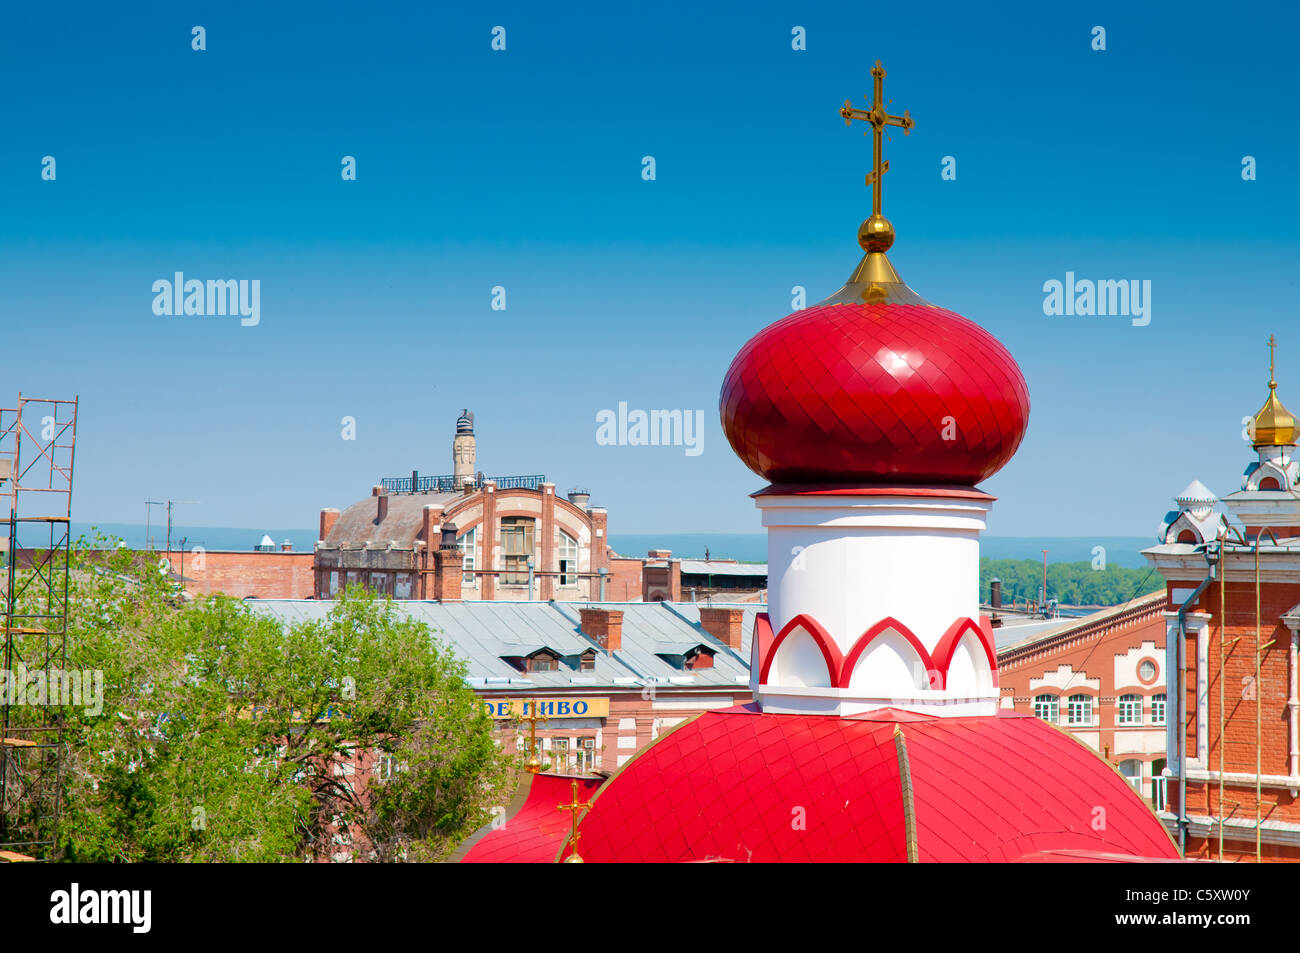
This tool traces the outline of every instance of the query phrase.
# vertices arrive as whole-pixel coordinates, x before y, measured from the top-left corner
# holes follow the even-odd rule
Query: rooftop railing
[[[381,485],[386,492],[392,494],[434,492],[446,493],[459,492],[466,481],[476,489],[480,489],[489,480],[495,483],[498,489],[525,489],[536,490],[547,481],[545,474],[503,476],[488,478],[480,475],[457,482],[455,475],[421,476],[414,471],[410,477],[392,478],[382,478]]]

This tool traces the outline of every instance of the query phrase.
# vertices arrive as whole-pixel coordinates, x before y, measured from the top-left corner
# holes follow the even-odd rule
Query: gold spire
[[[905,285],[885,255],[895,240],[894,227],[881,212],[883,176],[889,169],[889,163],[883,159],[883,136],[888,125],[903,128],[905,136],[915,126],[909,111],[905,110],[902,116],[890,115],[886,109],[889,101],[884,100],[883,83],[886,73],[878,59],[871,72],[874,82],[873,96],[870,109],[854,109],[848,99],[838,112],[849,127],[854,119],[870,123],[868,134],[873,135],[873,167],[866,177],[866,184],[873,189],[873,212],[859,227],[858,241],[865,255],[843,288],[820,304],[847,303],[882,303],[887,302],[929,304]]]
[[[1270,393],[1264,405],[1254,418],[1254,446],[1258,448],[1270,446],[1291,446],[1296,444],[1297,436],[1297,423],[1295,418],[1285,407],[1277,396],[1276,391],[1277,385],[1275,377],[1275,356],[1276,340],[1271,334],[1269,339],[1270,357],[1270,378],[1269,383]]]

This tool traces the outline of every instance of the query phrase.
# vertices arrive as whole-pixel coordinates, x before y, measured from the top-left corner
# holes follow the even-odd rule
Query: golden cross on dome
[[[886,110],[886,103],[883,98],[883,83],[886,73],[879,59],[871,71],[874,81],[873,99],[869,110],[854,109],[847,99],[839,112],[848,127],[855,118],[871,123],[874,138],[873,159],[873,171],[866,176],[866,184],[873,188],[873,218],[881,218],[881,191],[883,174],[888,171],[889,163],[882,160],[882,138],[885,128],[892,125],[902,128],[906,136],[915,125],[906,109],[902,116],[890,115]]]
[[[578,780],[572,780],[572,798],[570,803],[557,805],[557,810],[568,810],[571,814],[571,830],[565,845],[572,845],[574,851],[565,859],[564,863],[580,863],[584,862],[577,852],[576,848],[577,842],[581,835],[577,828],[579,811],[586,809],[590,806],[590,802],[579,802],[578,797]]]
[[[538,708],[535,698],[525,704],[525,709],[529,714],[522,716],[520,720],[529,722],[530,726],[529,743],[530,757],[524,768],[530,773],[535,774],[541,771],[542,764],[537,754],[536,735],[536,723],[543,718],[537,714]]]
[[[1275,352],[1276,344],[1274,336],[1271,333],[1268,343],[1270,351],[1270,388],[1276,388],[1275,371]]]

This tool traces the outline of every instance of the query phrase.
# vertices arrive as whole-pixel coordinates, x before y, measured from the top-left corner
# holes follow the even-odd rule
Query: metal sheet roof
[[[393,610],[425,624],[467,664],[469,682],[476,687],[631,687],[649,682],[673,686],[730,687],[748,685],[748,646],[755,614],[765,606],[735,606],[744,609],[744,648],[737,654],[699,627],[698,606],[664,603],[575,603],[476,601],[453,603],[394,599]],[[611,655],[579,630],[579,609],[590,605],[623,611],[622,647]],[[255,612],[290,624],[324,618],[335,604],[330,600],[258,599],[245,602]],[[543,647],[570,658],[595,648],[595,670],[585,672],[562,663],[558,670],[522,673],[501,656],[525,656]],[[662,654],[680,655],[682,646],[705,645],[715,651],[713,668],[682,671],[658,656]]]
[[[680,564],[681,573],[685,573],[702,575],[756,577],[766,577],[768,573],[767,563],[738,563],[727,561],[711,561],[687,559],[681,559]]]

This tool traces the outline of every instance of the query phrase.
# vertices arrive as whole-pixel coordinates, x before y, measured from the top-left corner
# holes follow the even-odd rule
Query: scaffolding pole
[[[5,587],[2,603],[3,642],[0,658],[9,688],[0,698],[0,857],[6,860],[48,860],[56,858],[64,750],[63,681],[67,652],[71,504],[78,400],[26,398],[20,392],[15,408],[0,408],[0,497],[7,497]],[[32,676],[43,680],[44,697],[17,697]]]

